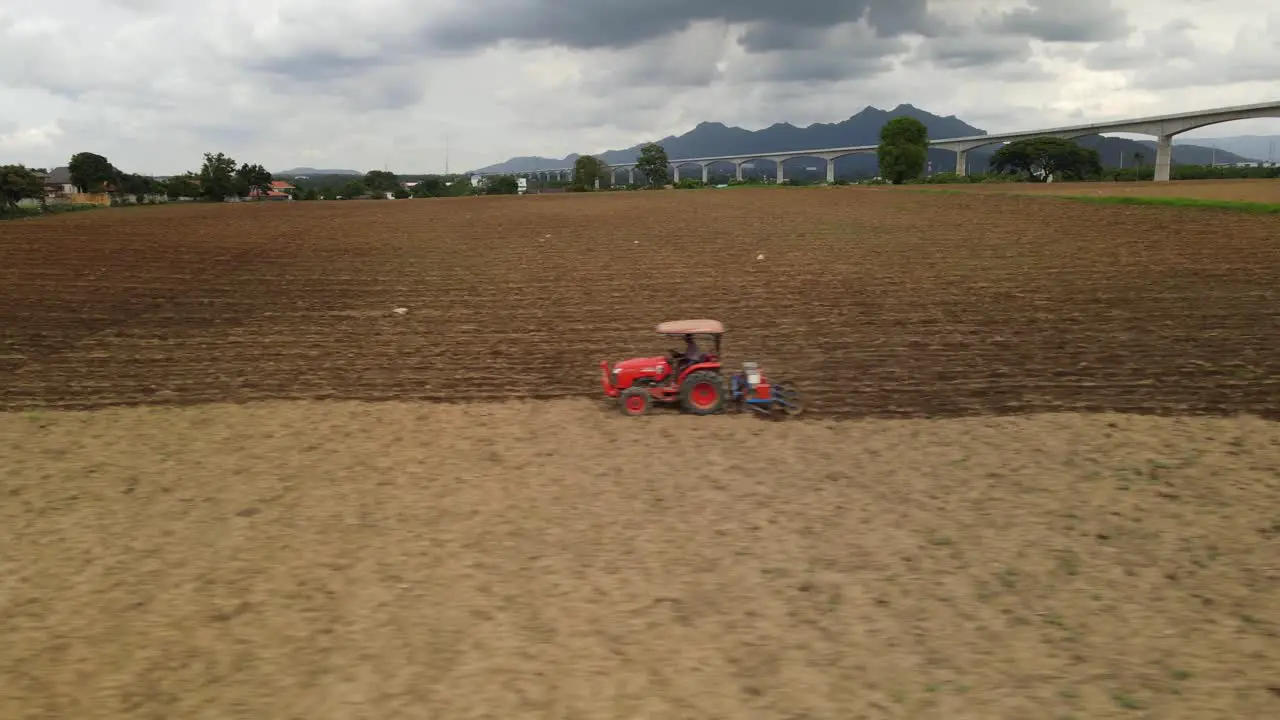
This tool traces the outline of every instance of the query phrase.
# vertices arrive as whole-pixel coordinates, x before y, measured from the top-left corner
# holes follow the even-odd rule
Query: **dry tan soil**
[[[289,403],[0,415],[0,524],[6,541],[0,545],[0,717],[7,718],[897,718],[1262,718],[1280,709],[1280,430],[1265,420],[1053,415],[1008,419],[764,422],[745,417],[624,419],[588,400],[476,405]]]
[[[82,213],[0,225],[0,522],[0,720],[43,718],[628,718],[1259,718],[1280,713],[1280,430],[1280,368],[1280,218],[1181,208],[1106,207],[1040,198],[849,189],[629,193],[425,201],[143,208]],[[597,404],[596,362],[666,348],[648,332],[657,321],[706,314],[728,323],[730,361],[756,358],[796,380],[812,401],[813,420],[771,423],[741,417],[629,419]]]

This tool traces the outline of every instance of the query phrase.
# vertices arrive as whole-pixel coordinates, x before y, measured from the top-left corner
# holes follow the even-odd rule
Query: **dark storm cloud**
[[[309,50],[295,55],[256,58],[246,63],[246,68],[260,73],[273,88],[283,93],[303,90],[315,96],[341,97],[352,105],[365,110],[397,110],[415,105],[424,97],[428,85],[423,70],[395,66],[398,56],[355,56],[318,50]]]
[[[990,29],[1000,34],[1019,34],[1050,42],[1090,42],[1109,41],[1126,38],[1133,31],[1124,10],[1115,6],[1112,0],[1027,0],[1027,7],[1014,9],[1001,14],[994,23],[989,23]]]
[[[996,66],[1016,62],[1025,62],[1033,56],[1030,42],[1024,37],[968,34],[932,39],[921,44],[918,57],[941,67],[956,69]]]
[[[388,63],[391,57],[375,56],[353,56],[321,49],[313,49],[290,55],[267,55],[249,59],[245,64],[247,69],[284,77],[301,82],[325,82],[333,79],[357,76]]]
[[[780,58],[776,62],[753,63],[741,79],[751,82],[819,83],[836,82],[883,73],[892,69],[893,63],[890,58],[868,57],[847,57],[831,54],[815,53],[797,53],[790,57]]]
[[[784,25],[756,25],[743,34],[740,43],[752,55],[731,68],[728,78],[741,82],[827,83],[874,76],[893,70],[895,59],[910,51],[910,44],[901,37],[881,37],[861,25],[847,24],[824,30],[787,29]],[[796,34],[804,35],[805,42],[797,42]]]
[[[739,44],[749,53],[768,53],[782,51],[814,51],[833,52],[861,58],[878,57],[901,53],[907,49],[906,43],[899,37],[879,34],[868,35],[864,29],[857,25],[846,24],[830,28],[801,26],[792,24],[757,22],[748,26],[739,39]]]
[[[696,21],[720,21],[738,24],[758,24],[770,29],[755,35],[756,46],[748,50],[787,49],[803,45],[807,32],[865,19],[882,37],[932,29],[926,0],[743,0],[507,0],[474,0],[464,9],[431,25],[427,33],[432,45],[453,49],[479,49],[504,41],[559,45],[577,49],[627,48],[684,29]]]
[[[1185,19],[1175,19],[1154,30],[1145,31],[1141,44],[1136,45],[1125,42],[1108,43],[1097,46],[1085,56],[1085,67],[1094,71],[1125,70],[1145,66],[1153,60],[1163,61],[1181,58],[1191,58],[1199,52],[1192,33],[1196,28],[1195,24]]]

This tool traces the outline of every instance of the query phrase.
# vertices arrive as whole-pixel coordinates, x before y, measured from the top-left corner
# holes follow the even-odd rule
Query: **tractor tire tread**
[[[679,398],[681,409],[691,414],[698,415],[709,415],[723,413],[728,402],[728,390],[726,381],[721,374],[707,370],[700,370],[692,373],[682,382],[679,392]],[[703,382],[711,382],[717,387],[717,402],[711,408],[703,409],[695,407],[689,398],[692,388]]]

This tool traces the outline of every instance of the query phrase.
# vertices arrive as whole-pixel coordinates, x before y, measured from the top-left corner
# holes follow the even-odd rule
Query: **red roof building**
[[[287,200],[292,198],[292,192],[297,188],[286,181],[280,180],[273,180],[267,193],[263,194],[256,188],[250,191],[249,197],[253,199],[282,200]]]

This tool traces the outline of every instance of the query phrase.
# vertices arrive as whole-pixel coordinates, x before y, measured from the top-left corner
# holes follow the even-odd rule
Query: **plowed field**
[[[499,718],[503,720],[971,718],[1263,718],[1280,709],[1280,423],[1280,389],[1280,219],[1209,210],[1095,205],[1027,196],[923,193],[901,188],[831,188],[108,210],[0,225],[0,412],[0,476],[0,718],[21,720]],[[660,351],[669,343],[649,334],[657,320],[708,315],[727,322],[730,362],[757,357],[806,389],[818,420],[770,423],[743,416],[625,418],[595,398],[597,360]]]
[[[1036,183],[1014,183],[950,185],[946,188],[981,193],[1018,193],[1051,195],[1158,197],[1272,203],[1280,203],[1280,179],[1227,179],[1223,180],[1182,180],[1165,183],[1141,182],[1063,182],[1042,184]]]
[[[834,189],[793,192],[720,191],[362,203],[172,207],[101,212],[0,226],[0,325],[3,329],[2,408],[307,398],[460,400],[591,395],[598,360],[659,351],[669,344],[651,335],[651,325],[667,317],[712,316],[727,322],[729,359],[755,358],[803,386],[817,414],[832,416],[933,416],[1061,410],[1112,410],[1151,413],[1277,412],[1280,395],[1280,219],[1162,208],[1100,208],[1047,199]]]

